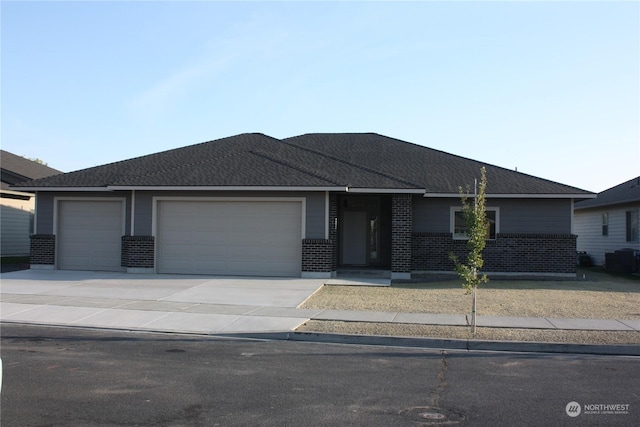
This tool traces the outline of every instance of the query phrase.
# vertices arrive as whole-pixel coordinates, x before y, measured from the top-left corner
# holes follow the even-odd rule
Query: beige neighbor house
[[[17,257],[28,256],[30,251],[30,235],[33,231],[33,221],[35,209],[35,194],[31,192],[17,191],[9,189],[10,185],[39,178],[43,178],[63,173],[47,166],[0,149],[1,188],[0,193],[0,229],[1,257]]]
[[[639,223],[640,219],[640,176],[599,193],[595,199],[586,200],[575,203],[574,212],[574,232],[577,236],[577,251],[586,253],[595,265],[606,266],[608,270],[620,272],[637,272],[639,267],[640,241]]]

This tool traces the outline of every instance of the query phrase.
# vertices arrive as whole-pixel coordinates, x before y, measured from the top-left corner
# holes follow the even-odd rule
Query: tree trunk
[[[476,332],[476,289],[474,286],[473,290],[473,294],[472,321],[472,333],[475,334]]]

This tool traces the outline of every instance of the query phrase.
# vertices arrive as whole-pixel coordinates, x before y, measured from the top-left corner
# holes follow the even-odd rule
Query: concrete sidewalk
[[[308,320],[328,320],[465,326],[465,315],[305,309],[296,308],[328,280],[321,279],[279,278],[248,278],[205,276],[151,275],[134,275],[111,273],[24,270],[0,275],[0,320],[5,322],[171,332],[217,334],[283,332],[292,331]],[[502,317],[496,316],[478,316],[478,326],[510,328],[623,331],[640,331],[640,320],[612,320]]]

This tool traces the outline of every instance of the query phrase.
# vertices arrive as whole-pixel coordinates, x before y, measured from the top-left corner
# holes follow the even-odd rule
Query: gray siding
[[[321,239],[325,237],[325,192],[272,192],[268,193],[262,192],[222,192],[200,191],[135,191],[135,225],[134,234],[139,236],[152,235],[153,205],[153,197],[222,197],[226,198],[241,197],[306,197],[306,234],[305,238],[317,239]]]
[[[35,233],[40,234],[53,234],[53,223],[54,201],[55,193],[39,192],[36,195],[36,201],[35,228]]]
[[[490,199],[486,202],[488,207],[492,207],[496,206],[500,207],[500,233],[555,234],[571,234],[572,204],[571,199],[521,199],[523,200],[510,199],[494,200]]]
[[[569,199],[492,199],[487,199],[487,208],[499,208],[499,233],[555,234],[571,234],[572,203]],[[455,198],[446,198],[446,199],[415,197],[413,203],[413,232],[450,232],[450,217],[451,207],[461,207],[460,199]]]
[[[152,201],[153,195],[158,193],[142,191],[135,191],[135,210],[134,231],[134,235],[143,236],[152,236]]]
[[[323,192],[319,193],[306,193],[306,239],[323,239],[327,236],[325,234],[326,224],[329,221],[326,217],[327,210],[325,206],[328,200]]]
[[[459,199],[444,199],[426,198],[419,196],[413,198],[413,232],[450,232],[450,210],[451,206],[459,205]]]

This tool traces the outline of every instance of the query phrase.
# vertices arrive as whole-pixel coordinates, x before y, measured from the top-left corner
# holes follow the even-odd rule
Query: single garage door
[[[157,253],[158,273],[239,275],[272,276],[299,276],[301,271],[302,209],[301,201],[157,201]]]
[[[57,233],[58,247],[58,268],[69,270],[115,271],[121,271],[121,237],[124,231],[123,201],[70,201],[60,200],[58,204],[58,229]]]

